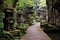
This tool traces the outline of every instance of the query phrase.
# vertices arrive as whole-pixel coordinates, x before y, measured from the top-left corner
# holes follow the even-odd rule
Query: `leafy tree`
[[[21,8],[22,9],[28,6],[35,6],[34,2],[31,0],[19,0],[17,3],[16,8],[19,9]]]
[[[41,6],[44,7],[46,6],[46,0],[41,0]]]

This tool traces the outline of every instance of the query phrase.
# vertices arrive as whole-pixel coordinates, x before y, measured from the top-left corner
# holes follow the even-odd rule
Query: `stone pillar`
[[[34,13],[33,6],[28,6],[27,9],[26,13],[27,17],[26,15],[27,19],[27,21],[29,25],[33,25],[34,23]]]

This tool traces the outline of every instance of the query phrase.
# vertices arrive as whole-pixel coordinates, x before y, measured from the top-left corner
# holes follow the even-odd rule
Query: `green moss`
[[[26,30],[28,26],[28,24],[24,24],[20,26],[20,29]]]
[[[0,29],[3,29],[4,27],[3,23],[1,21],[0,23]]]

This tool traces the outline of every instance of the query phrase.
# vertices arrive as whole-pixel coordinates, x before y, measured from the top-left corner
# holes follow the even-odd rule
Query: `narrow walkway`
[[[40,29],[40,23],[38,22],[36,22],[35,25],[31,26],[27,29],[27,34],[23,36],[23,40],[50,40],[50,38],[41,30]]]

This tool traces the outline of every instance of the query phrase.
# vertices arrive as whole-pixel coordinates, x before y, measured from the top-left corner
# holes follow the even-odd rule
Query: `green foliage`
[[[6,5],[11,6],[13,5],[13,0],[6,0],[4,1]]]
[[[41,0],[41,6],[44,7],[46,6],[46,0]]]
[[[28,20],[28,24],[31,25],[35,24],[34,23],[34,17],[32,15]]]
[[[40,16],[36,16],[36,21],[40,22]]]
[[[25,30],[27,29],[28,25],[29,24],[24,24],[20,26],[20,29]]]
[[[4,26],[2,21],[1,23],[0,21],[0,30],[4,28],[3,26]]]
[[[26,29],[28,28],[28,24],[24,24],[20,26],[20,34],[21,38],[25,33],[26,35]]]
[[[12,34],[11,36],[10,32],[8,32],[0,30],[0,40],[2,38],[6,38],[3,40],[9,40],[13,39]]]
[[[33,1],[29,0],[19,0],[17,3],[16,8],[18,9],[22,8],[21,9],[26,7],[29,6],[34,6],[35,5]]]

